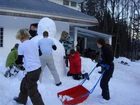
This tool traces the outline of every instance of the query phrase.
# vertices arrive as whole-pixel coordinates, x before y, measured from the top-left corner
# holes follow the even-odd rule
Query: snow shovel
[[[90,92],[85,88],[81,85],[80,85],[73,87],[67,90],[62,91],[57,94],[57,95],[62,103],[64,105],[75,105],[81,103],[88,98]],[[70,99],[67,98],[68,96],[69,98]]]
[[[58,98],[59,98],[63,105],[75,105],[81,103],[86,100],[91,93],[92,93],[99,82],[103,74],[102,74],[94,86],[90,91],[88,90],[83,86],[81,86],[85,83],[86,79],[84,79],[80,85],[76,86],[66,90],[62,91],[58,93],[57,94]],[[95,69],[97,67],[92,68],[94,69],[89,73],[90,76],[91,74]]]

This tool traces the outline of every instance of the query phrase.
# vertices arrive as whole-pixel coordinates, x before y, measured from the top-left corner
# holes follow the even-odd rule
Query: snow
[[[140,91],[140,69],[139,71],[140,66],[140,62],[129,62],[130,66],[119,64],[121,63],[117,63],[123,58],[118,58],[120,59],[115,59],[115,71],[113,77],[110,82],[110,87],[111,99],[106,103],[103,104],[105,105],[140,105],[140,99],[139,101],[140,93],[139,95]],[[38,87],[43,99],[45,103],[45,105],[62,105],[60,100],[57,96],[57,93],[63,90],[65,90],[75,86],[81,83],[81,81],[78,81],[74,80],[70,77],[65,76],[61,75],[61,77],[62,85],[58,87],[56,86],[55,86],[53,78],[46,73],[47,74],[44,74],[46,78],[44,78],[45,80],[41,83],[38,82],[39,87]],[[13,105],[8,103],[11,101],[12,101],[13,97],[17,96],[19,92],[19,88],[22,77],[23,72],[21,72],[16,76],[18,77],[9,78],[5,78],[3,75],[5,71],[5,67],[4,67],[3,63],[0,63],[0,105]],[[100,95],[101,91],[99,84],[98,84],[94,91],[83,104],[84,105],[102,105],[102,103],[99,101],[102,99]],[[84,70],[84,72],[89,72],[95,65],[96,64],[89,59],[87,58],[82,58],[82,67]],[[93,73],[91,76],[90,80],[85,83],[85,86],[86,84],[88,88],[92,88],[94,84],[94,82],[96,82],[97,77],[100,76],[100,75],[96,72],[100,70],[100,68],[97,68]],[[28,105],[32,105],[30,99],[28,101]],[[69,98],[67,99],[72,99],[71,97],[65,96]]]
[[[47,31],[49,34],[49,36],[54,37],[55,37],[56,33],[56,27],[55,22],[51,19],[47,17],[43,18],[42,18],[39,22],[37,31],[38,35],[42,35],[45,30],[47,30]]]
[[[101,94],[101,90],[99,84],[98,84],[93,93],[89,96],[87,100],[82,103],[84,105],[136,105],[140,105],[140,69],[139,71],[140,65],[140,61],[136,62],[132,62],[128,59],[123,57],[114,60],[115,66],[115,68],[113,77],[110,81],[110,89],[111,99],[106,103],[101,103],[100,100],[102,100]],[[54,41],[54,42],[57,46],[57,50],[53,52],[53,55],[55,62],[56,67],[61,79],[62,83],[62,85],[57,87],[58,86],[55,86],[54,80],[47,67],[45,69],[43,73],[43,78],[42,83],[38,82],[38,88],[44,101],[45,105],[62,105],[60,99],[65,100],[61,97],[57,97],[57,93],[61,91],[65,90],[78,85],[82,82],[82,80],[78,81],[72,79],[72,77],[68,77],[66,76],[67,70],[64,63],[64,59],[63,56],[65,55],[64,48],[60,42],[53,37],[55,37],[55,33],[56,27],[53,21],[47,18],[40,20],[39,25],[40,29],[38,29],[38,33],[39,35],[32,39],[33,41],[37,43],[39,39],[43,38],[42,37],[42,32],[45,30],[49,30],[49,34],[50,36]],[[15,96],[18,96],[21,81],[24,76],[24,72],[20,71],[16,77],[10,78],[6,78],[3,76],[5,71],[6,71],[4,58],[1,55],[0,60],[0,105],[13,105],[11,102]],[[100,75],[98,72],[101,68],[99,67],[94,70],[90,77],[90,78],[89,82],[88,80],[82,85],[89,90],[91,90],[96,83]],[[95,67],[96,63],[90,59],[81,57],[82,61],[82,73],[88,72],[88,73]],[[67,96],[63,97],[69,100],[74,99],[71,97]],[[130,65],[124,65],[120,63],[122,61],[126,62]],[[32,105],[30,98],[27,103],[27,105]],[[50,24],[51,28],[46,25]],[[51,30],[55,32],[52,34]]]
[[[121,62],[121,61],[129,63],[131,62],[128,58],[122,57],[118,57],[120,58],[116,60],[119,62]]]

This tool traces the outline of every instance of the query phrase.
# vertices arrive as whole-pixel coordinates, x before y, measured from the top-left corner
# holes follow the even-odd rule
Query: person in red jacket
[[[67,72],[67,76],[73,76],[73,79],[78,80],[84,78],[82,77],[81,68],[81,60],[79,52],[74,50],[73,48],[70,52],[69,56],[68,54],[68,59],[70,64],[70,68],[68,74]]]

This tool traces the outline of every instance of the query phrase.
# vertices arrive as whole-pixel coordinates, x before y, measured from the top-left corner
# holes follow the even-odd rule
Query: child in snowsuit
[[[108,100],[110,99],[109,86],[109,82],[113,74],[114,70],[114,64],[113,62],[114,58],[113,51],[110,45],[105,43],[105,40],[103,39],[98,39],[97,42],[98,49],[99,47],[101,50],[101,61],[99,61],[97,65],[96,66],[96,67],[101,66],[101,68],[105,71],[101,72],[103,73],[103,75],[101,79],[100,86],[102,90],[102,95],[103,99]]]
[[[10,78],[12,76],[11,71],[13,67],[18,56],[18,52],[17,52],[19,44],[15,44],[14,48],[12,48],[10,53],[8,54],[6,62],[6,68],[7,68],[9,69],[5,72],[4,76],[7,77],[9,76]],[[18,72],[16,70],[13,72]]]
[[[83,78],[83,76],[82,78],[81,67],[81,60],[79,52],[74,50],[73,48],[70,52],[69,56],[68,54],[68,58],[70,65],[70,69],[68,73],[67,72],[67,76],[71,76],[74,78],[72,79],[79,80]]]

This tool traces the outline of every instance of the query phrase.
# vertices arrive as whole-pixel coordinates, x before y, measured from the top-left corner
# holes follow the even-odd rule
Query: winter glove
[[[43,55],[42,54],[40,47],[39,48],[39,56]]]
[[[101,64],[101,67],[106,70],[109,70],[110,66],[111,65],[105,64]]]
[[[100,63],[97,63],[96,67],[102,66],[100,64]]]
[[[56,50],[57,49],[56,45],[54,45],[52,46],[53,50]]]
[[[64,56],[64,59],[68,59],[68,56]]]
[[[96,67],[102,66],[100,65],[104,62],[100,59],[97,64]]]
[[[22,65],[15,65],[16,68],[22,71],[26,70],[25,69]]]
[[[83,78],[87,78],[85,79],[90,80],[89,75],[88,73],[84,73],[83,75],[82,73]]]
[[[25,56],[21,55],[18,55],[18,57],[15,62],[15,64],[20,65],[24,64],[23,63],[23,57]]]
[[[97,63],[96,67],[99,67],[100,66],[104,69],[108,70],[110,67],[110,65],[106,64],[101,60]]]

